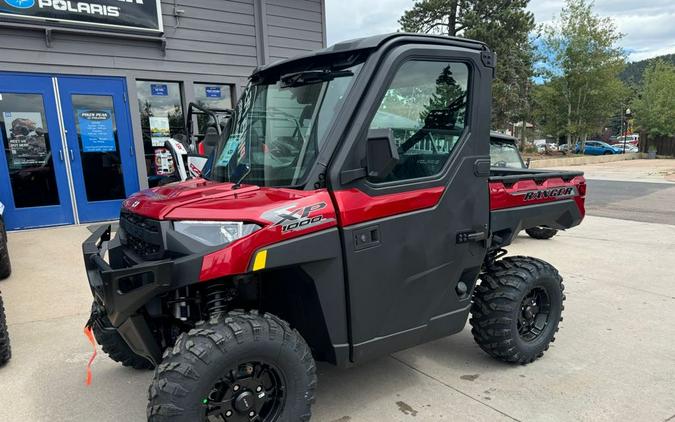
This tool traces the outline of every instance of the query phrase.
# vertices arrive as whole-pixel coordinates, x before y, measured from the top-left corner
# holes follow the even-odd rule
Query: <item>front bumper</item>
[[[98,228],[82,245],[84,261],[90,287],[101,314],[106,316],[136,354],[146,357],[156,363],[161,357],[160,347],[148,323],[149,312],[142,312],[143,308],[154,299],[167,292],[199,281],[199,274],[202,262],[202,255],[191,255],[174,259],[165,259],[157,261],[141,261],[124,250],[118,238],[111,239],[112,226],[108,224]],[[107,252],[109,262],[104,260]]]

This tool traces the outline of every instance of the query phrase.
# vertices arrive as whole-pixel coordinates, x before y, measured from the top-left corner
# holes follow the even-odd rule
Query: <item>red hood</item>
[[[232,190],[233,183],[222,183],[209,181],[202,179],[193,179],[187,181],[141,191],[133,195],[123,202],[123,207],[131,212],[151,218],[162,220],[215,220],[248,221],[262,223],[270,223],[260,217],[264,212],[286,205],[290,206],[296,201],[312,195],[316,192],[290,189],[274,188],[267,188],[250,185],[243,185],[238,189]]]

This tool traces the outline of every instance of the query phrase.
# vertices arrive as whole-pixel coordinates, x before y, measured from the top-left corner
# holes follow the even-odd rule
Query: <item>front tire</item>
[[[516,256],[496,261],[481,276],[481,283],[476,287],[473,297],[470,322],[474,339],[483,350],[493,357],[503,361],[524,364],[530,363],[542,356],[554,339],[564,306],[565,295],[561,276],[553,266],[544,261],[530,257]]]
[[[0,280],[7,278],[11,275],[11,266],[7,243],[7,235],[5,226],[3,218],[0,215]]]
[[[11,357],[11,350],[9,338],[7,330],[6,319],[2,298],[0,295],[0,366],[4,365]]]
[[[557,234],[557,230],[541,226],[537,227],[534,227],[526,229],[525,232],[531,237],[535,239],[549,239],[553,237]]]
[[[154,365],[149,361],[133,352],[126,342],[112,325],[106,316],[101,316],[93,323],[93,332],[96,339],[97,343],[101,345],[104,352],[113,360],[120,363],[124,366],[140,370],[146,370],[153,369]]]
[[[155,377],[149,389],[148,420],[152,422],[189,422],[214,420],[271,422],[276,421],[309,421],[317,381],[315,362],[304,339],[284,321],[270,314],[261,315],[254,311],[250,313],[236,312],[217,315],[188,332],[180,335],[174,347],[166,350],[162,362],[155,371]]]

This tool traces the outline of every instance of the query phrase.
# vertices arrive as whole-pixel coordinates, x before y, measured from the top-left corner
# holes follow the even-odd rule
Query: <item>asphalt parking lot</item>
[[[542,359],[528,366],[507,365],[492,360],[475,345],[468,331],[383,358],[348,370],[337,370],[327,365],[319,365],[319,390],[313,420],[330,422],[389,421],[480,421],[510,420],[527,421],[671,421],[675,420],[675,338],[675,284],[671,273],[675,262],[675,226],[591,215],[578,227],[544,242],[521,236],[509,249],[510,254],[532,255],[553,263],[564,276],[567,296],[565,317],[555,343]],[[93,385],[85,387],[85,365],[92,351],[81,330],[88,315],[91,299],[81,261],[80,242],[90,234],[84,226],[9,233],[9,240],[14,269],[13,277],[0,283],[6,306],[14,358],[0,370],[0,421],[145,421],[146,390],[152,374],[123,368],[100,354],[94,365]],[[671,220],[675,214],[675,208],[669,207]]]

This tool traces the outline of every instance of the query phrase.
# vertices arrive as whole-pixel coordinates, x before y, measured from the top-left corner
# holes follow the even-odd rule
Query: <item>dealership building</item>
[[[214,108],[231,108],[255,67],[323,47],[326,43],[325,0],[0,0],[0,141],[0,200],[5,206],[5,220],[9,229],[83,223],[116,219],[122,199],[139,190],[156,185],[163,175],[157,163],[166,139],[184,131],[187,106],[192,102]]]

